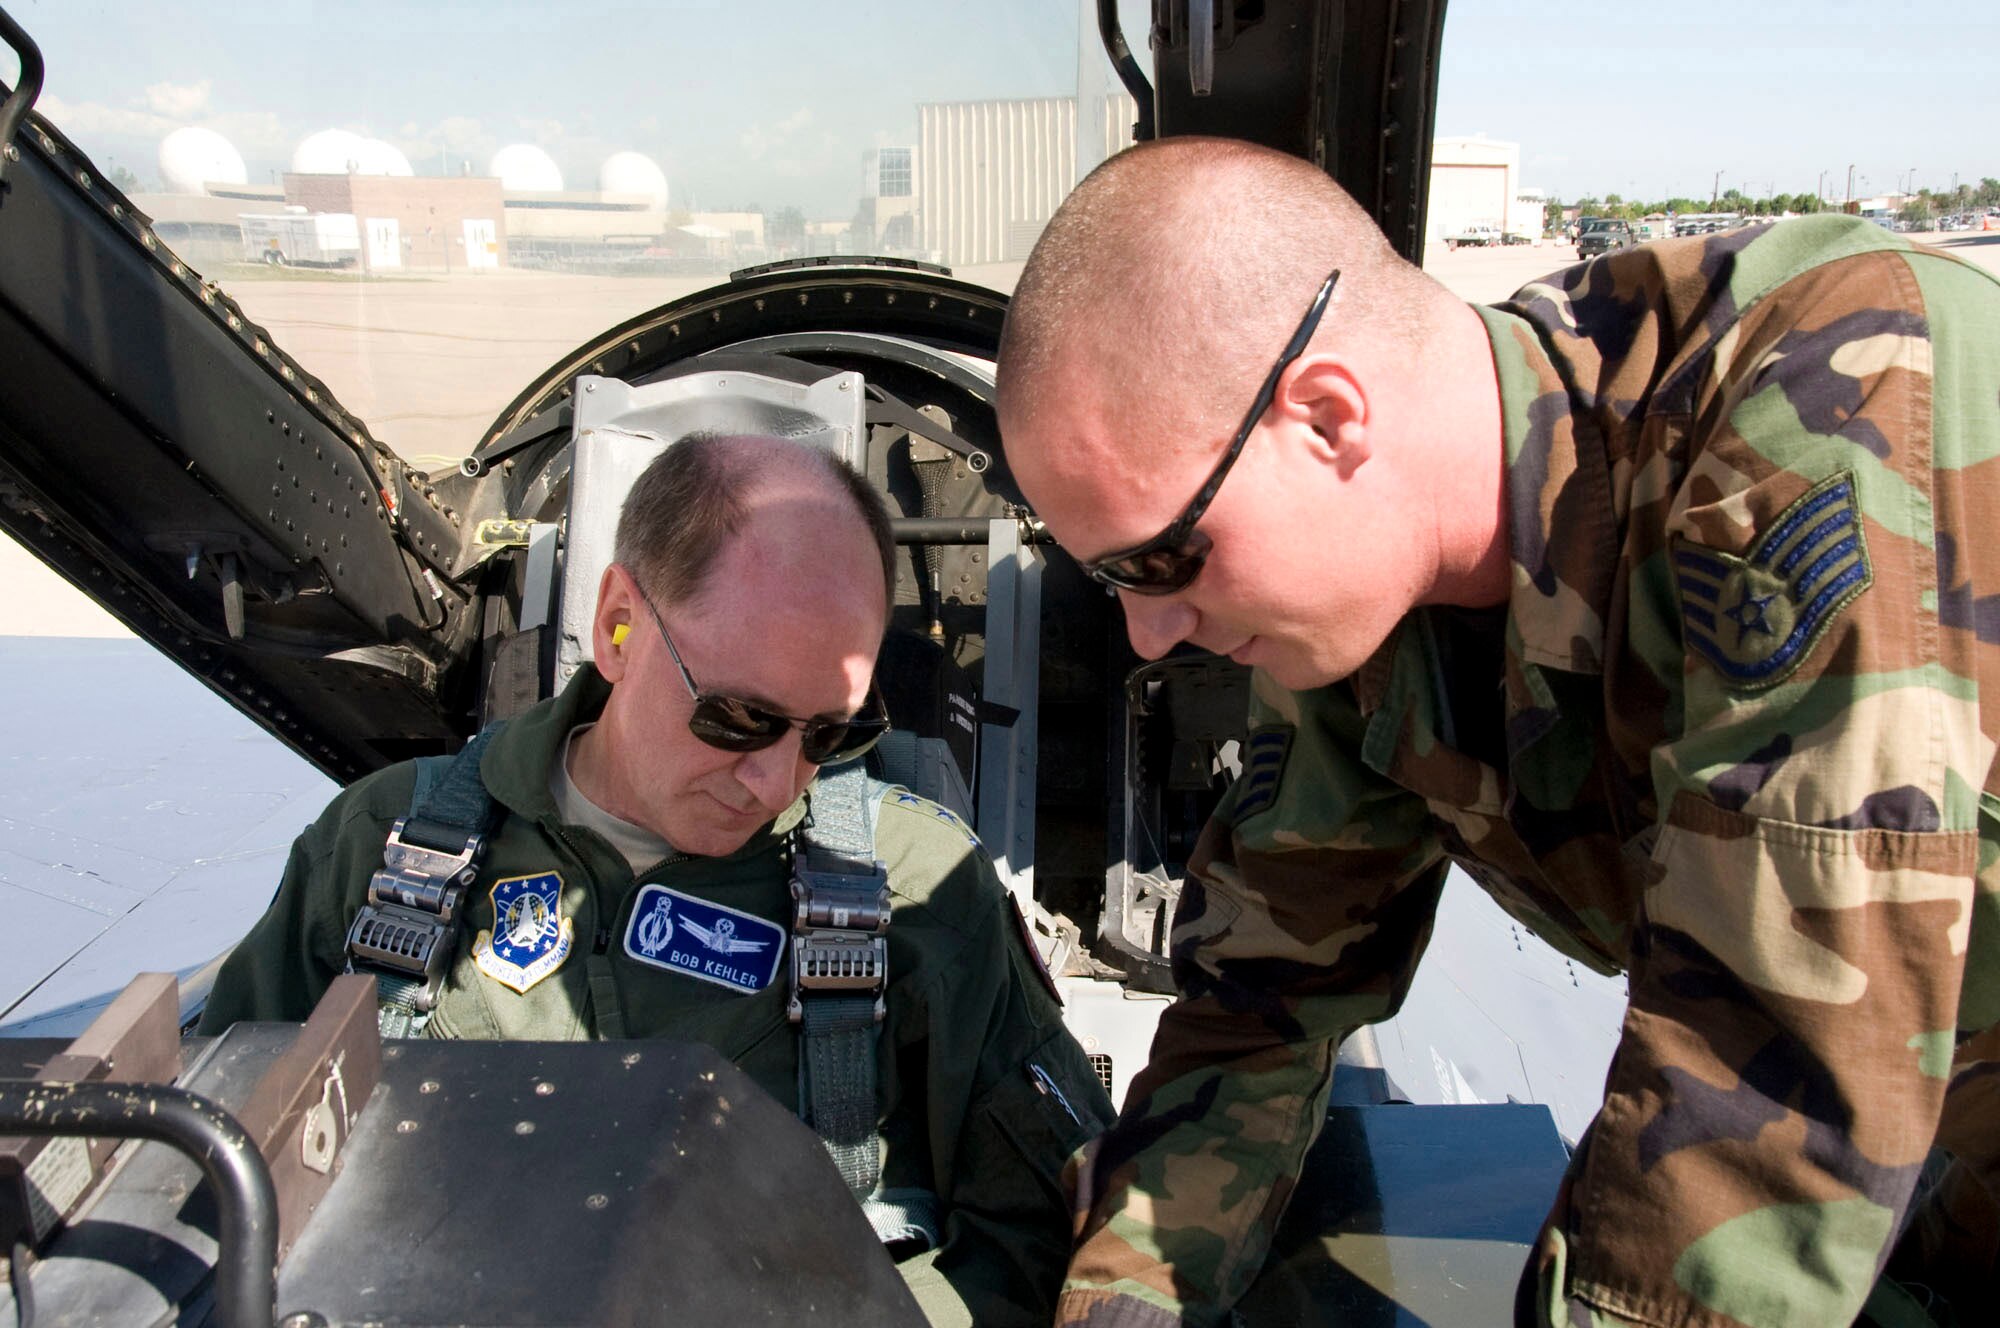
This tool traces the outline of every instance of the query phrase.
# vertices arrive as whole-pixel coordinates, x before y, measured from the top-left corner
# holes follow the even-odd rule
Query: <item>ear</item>
[[[1372,455],[1371,416],[1367,389],[1351,363],[1335,352],[1321,352],[1303,356],[1282,374],[1273,402],[1280,418],[1306,426],[1312,436],[1304,441],[1318,457],[1337,466],[1343,479],[1349,476]]]
[[[598,671],[609,683],[617,684],[626,672],[628,640],[638,613],[643,611],[635,584],[629,572],[620,564],[610,563],[601,577],[592,630],[593,658]]]

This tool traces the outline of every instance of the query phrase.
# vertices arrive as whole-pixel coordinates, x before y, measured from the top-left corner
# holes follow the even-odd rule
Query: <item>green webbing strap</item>
[[[476,734],[456,755],[442,762],[427,761],[419,765],[417,779],[403,833],[404,840],[424,847],[453,852],[460,851],[471,836],[486,834],[493,818],[494,802],[481,777],[480,764],[487,745],[504,727],[505,721],[497,721]]]
[[[941,1243],[941,1225],[938,1212],[939,1202],[935,1194],[919,1187],[899,1187],[874,1192],[864,1198],[860,1207],[883,1244],[920,1243],[923,1248],[934,1248]]]
[[[864,763],[857,759],[822,772],[813,785],[810,797],[810,815],[803,832],[812,869],[850,874],[872,874],[876,869],[874,850],[875,827],[869,810],[882,789],[867,777]]]
[[[842,1177],[859,1200],[867,1198],[881,1177],[876,1122],[877,1009],[881,991],[816,991],[805,987],[793,993],[802,1008],[799,1100],[803,1116],[821,1137]],[[859,760],[823,772],[812,787],[809,818],[802,832],[805,865],[811,872],[879,879],[880,868],[874,857],[874,824],[870,812],[880,789],[873,786]],[[799,944],[799,929],[795,924],[794,945]]]
[[[810,1122],[822,1139],[848,1188],[859,1198],[875,1188],[880,1172],[875,1114],[877,1025],[874,1015],[876,998],[873,994],[808,993],[803,1000],[804,1014],[801,1026],[801,1073]]]
[[[489,832],[496,807],[480,776],[480,764],[485,748],[505,725],[501,720],[480,731],[454,756],[422,759],[417,764],[410,809],[400,828],[403,842],[445,853],[462,853],[470,841]],[[385,969],[378,963],[356,964],[350,954],[350,969],[374,975],[378,992],[378,1028],[383,1038],[421,1037],[432,1011],[420,1006],[426,983],[418,977]],[[448,945],[453,938],[446,937],[439,943]]]

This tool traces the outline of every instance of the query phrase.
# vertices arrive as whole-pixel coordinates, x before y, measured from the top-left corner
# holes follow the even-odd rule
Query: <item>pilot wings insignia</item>
[[[1731,687],[1748,690],[1773,686],[1796,670],[1844,608],[1873,581],[1851,472],[1841,471],[1818,484],[1784,510],[1742,557],[1676,538],[1672,553],[1687,644],[1715,667]]]
[[[736,936],[734,921],[726,916],[716,921],[712,927],[707,928],[683,917],[681,925],[707,948],[722,954],[752,953],[768,948],[769,940],[751,940]]]

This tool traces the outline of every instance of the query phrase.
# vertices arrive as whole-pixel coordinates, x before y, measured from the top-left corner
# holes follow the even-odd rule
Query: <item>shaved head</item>
[[[1289,689],[1318,686],[1349,674],[1418,603],[1497,603],[1508,586],[1500,500],[1503,457],[1492,344],[1481,316],[1397,254],[1365,211],[1311,163],[1239,140],[1175,138],[1122,152],[1088,176],[1055,213],[1026,265],[1008,309],[997,366],[999,422],[1009,467],[1023,494],[1062,546],[1087,567],[1158,546],[1199,504],[1198,525],[1173,552],[1198,566],[1180,585],[1120,589],[1127,631],[1138,654],[1158,658],[1182,641],[1261,669]],[[1301,353],[1274,369],[1331,270],[1341,278]]]
[[[1440,301],[1455,305],[1448,293],[1395,253],[1374,221],[1323,172],[1302,159],[1238,140],[1180,136],[1128,149],[1098,167],[1070,194],[1044,231],[1012,295],[999,356],[999,406],[1003,421],[1029,410],[1060,367],[1086,365],[1098,381],[1116,383],[1120,399],[1146,403],[1146,424],[1169,437],[1199,439],[1230,428],[1330,269],[1342,271],[1335,303],[1313,344],[1374,347],[1400,357],[1419,345]]]

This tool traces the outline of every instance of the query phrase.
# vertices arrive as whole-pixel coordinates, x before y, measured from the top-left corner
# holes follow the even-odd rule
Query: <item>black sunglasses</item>
[[[1335,268],[1321,286],[1305,316],[1265,378],[1247,414],[1224,455],[1185,510],[1159,535],[1138,545],[1080,564],[1089,577],[1111,588],[1151,596],[1167,595],[1187,587],[1199,573],[1212,546],[1207,536],[1195,529],[1274,397],[1281,374],[1304,351],[1322,318],[1341,273]]]
[[[794,725],[802,730],[801,752],[805,759],[815,765],[839,764],[859,757],[876,744],[891,728],[880,694],[872,683],[862,712],[845,719],[797,718],[777,713],[737,697],[702,692],[690,674],[650,597],[639,592],[694,703],[687,727],[700,740],[713,748],[734,753],[749,753],[774,746]]]

